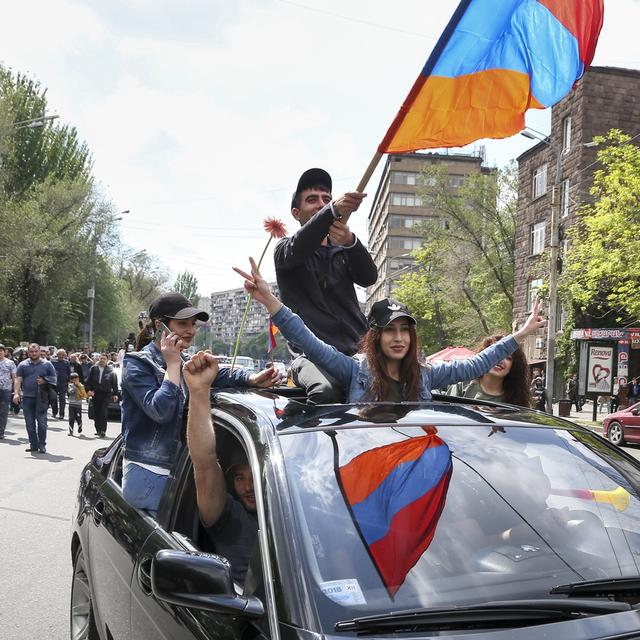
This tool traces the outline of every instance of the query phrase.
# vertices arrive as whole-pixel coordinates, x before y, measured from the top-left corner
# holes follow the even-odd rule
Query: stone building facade
[[[243,287],[234,289],[211,293],[210,302],[210,317],[209,326],[215,338],[229,344],[234,344],[240,328],[248,297]],[[243,337],[251,337],[267,330],[268,326],[269,315],[262,305],[254,301],[251,306],[246,321]],[[276,282],[270,282],[269,286],[274,295],[279,297],[279,290]]]
[[[596,149],[584,145],[591,142],[594,136],[605,134],[614,127],[632,135],[640,133],[640,71],[607,67],[591,67],[570,93],[552,109],[550,136],[518,157],[519,183],[515,255],[514,318],[520,325],[527,317],[537,288],[542,285],[549,269],[548,256],[542,255],[550,247],[550,227],[552,202],[557,203],[558,211],[560,259],[566,246],[562,232],[575,223],[577,207],[588,201],[593,172],[596,168]],[[530,339],[524,346],[530,360],[543,362],[546,357],[547,331]],[[556,366],[555,397],[563,394],[563,373]],[[564,319],[563,310],[559,308],[556,329],[561,331]]]
[[[369,238],[368,248],[378,269],[378,281],[367,289],[367,309],[376,301],[391,295],[398,277],[413,268],[415,262],[410,254],[422,244],[423,238],[417,225],[424,222],[438,220],[440,214],[427,199],[421,198],[419,192],[424,189],[421,173],[426,166],[437,165],[446,167],[452,189],[460,187],[468,174],[490,171],[483,166],[482,154],[431,153],[411,153],[387,155],[382,175],[371,208],[368,219]]]

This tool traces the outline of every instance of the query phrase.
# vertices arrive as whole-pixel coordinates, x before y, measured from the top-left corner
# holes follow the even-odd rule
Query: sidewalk
[[[609,414],[607,409],[601,413],[598,413],[596,422],[592,421],[593,413],[593,402],[587,401],[580,412],[575,411],[575,405],[573,405],[568,419],[581,425],[589,428],[600,434],[602,433],[602,420]],[[558,403],[553,404],[553,415],[558,416],[559,407]]]

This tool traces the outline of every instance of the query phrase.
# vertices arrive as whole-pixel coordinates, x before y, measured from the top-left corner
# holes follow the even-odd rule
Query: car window
[[[591,434],[543,428],[442,427],[429,435],[423,428],[406,426],[288,434],[281,437],[303,552],[302,567],[313,590],[325,632],[329,632],[337,620],[397,610],[519,598],[545,598],[552,587],[560,583],[637,574],[640,568],[640,506],[637,471],[621,455]],[[436,437],[437,454],[426,441]]]
[[[185,536],[199,550],[225,556],[232,566],[232,574],[240,589],[245,585],[245,580],[252,593],[258,588],[259,577],[255,574],[261,565],[257,537],[257,527],[255,515],[249,514],[237,499],[230,474],[225,474],[227,478],[228,505],[223,514],[224,522],[220,522],[209,528],[205,528],[198,514],[195,483],[192,466],[189,460],[183,483],[179,491],[176,505],[173,530]],[[236,459],[239,451],[244,451],[243,445],[224,424],[218,423],[216,427],[218,455],[222,468],[226,469],[232,460]],[[247,571],[249,564],[252,568]]]

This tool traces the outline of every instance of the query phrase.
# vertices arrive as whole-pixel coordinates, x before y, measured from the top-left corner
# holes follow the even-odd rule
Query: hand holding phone
[[[154,338],[156,342],[160,342],[161,338],[165,332],[168,336],[171,332],[171,331],[163,321],[159,321],[156,327]]]

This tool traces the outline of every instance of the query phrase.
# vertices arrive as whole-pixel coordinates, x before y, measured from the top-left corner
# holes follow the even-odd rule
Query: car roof
[[[529,427],[586,429],[574,423],[539,411],[498,403],[436,395],[431,402],[399,403],[370,403],[323,405],[306,405],[304,399],[287,397],[267,390],[232,390],[215,393],[218,408],[225,409],[241,418],[247,415],[247,409],[266,418],[261,428],[281,434],[305,431],[382,426],[424,426],[429,425],[442,426],[451,425],[464,426]]]

